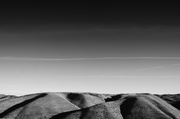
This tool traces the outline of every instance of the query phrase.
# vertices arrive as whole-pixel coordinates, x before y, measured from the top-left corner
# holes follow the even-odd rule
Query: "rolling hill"
[[[180,94],[173,95],[167,94],[166,95],[148,94],[143,93],[141,94],[119,94],[115,95],[109,94],[82,93],[61,92],[61,93],[49,92],[47,93],[39,93],[21,96],[4,95],[0,95],[0,118],[3,119],[180,119],[180,112],[179,108],[180,100]]]

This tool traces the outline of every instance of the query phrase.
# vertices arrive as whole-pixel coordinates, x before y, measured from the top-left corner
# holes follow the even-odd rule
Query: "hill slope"
[[[115,95],[105,94],[83,93],[37,93],[39,94],[34,94],[17,97],[18,96],[11,96],[1,95],[0,100],[0,118],[7,119],[180,119],[180,110],[178,110],[177,101],[179,101],[177,97],[179,95],[163,95],[141,94],[123,94]]]

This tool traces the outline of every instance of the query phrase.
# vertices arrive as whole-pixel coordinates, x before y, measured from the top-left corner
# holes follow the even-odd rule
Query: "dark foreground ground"
[[[36,94],[27,95],[16,97],[18,96],[0,95],[0,119],[180,119],[180,94],[172,95],[164,95],[142,94],[122,94],[114,95],[106,94],[84,93],[38,93]]]

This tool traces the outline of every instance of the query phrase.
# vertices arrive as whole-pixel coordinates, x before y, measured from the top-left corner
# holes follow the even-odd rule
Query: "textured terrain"
[[[106,94],[84,93],[69,93],[40,93],[22,96],[0,95],[0,118],[5,119],[180,119],[180,95],[178,94],[174,95],[170,94],[165,95],[141,94],[122,94],[114,95]]]

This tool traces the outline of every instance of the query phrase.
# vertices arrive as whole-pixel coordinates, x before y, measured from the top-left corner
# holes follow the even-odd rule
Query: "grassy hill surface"
[[[106,94],[84,93],[58,93],[50,92],[48,93],[40,93],[21,96],[4,95],[0,95],[0,118],[5,119],[180,119],[180,95],[178,94],[174,95],[170,94],[165,95],[141,94],[120,94],[114,95]]]

